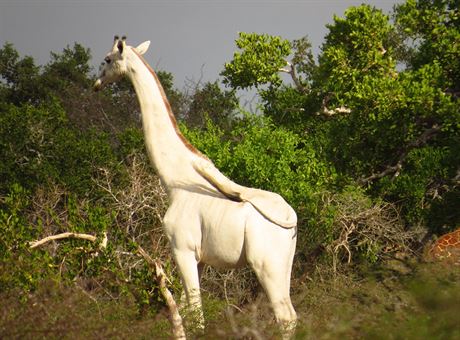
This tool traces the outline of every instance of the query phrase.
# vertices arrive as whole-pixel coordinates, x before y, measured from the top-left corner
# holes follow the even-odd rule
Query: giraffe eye
[[[107,64],[110,64],[111,63],[111,59],[108,57],[107,57],[104,59]]]

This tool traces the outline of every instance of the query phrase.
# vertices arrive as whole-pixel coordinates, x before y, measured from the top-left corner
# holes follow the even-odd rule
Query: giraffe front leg
[[[186,308],[188,304],[186,292],[184,286],[183,286],[179,300],[179,302],[178,307],[181,312],[186,310]],[[199,282],[201,282],[201,278],[204,267],[204,264],[202,263],[198,263],[198,268]]]
[[[183,292],[180,299],[182,305],[184,300],[186,300],[188,306],[189,314],[194,323],[198,329],[204,329],[204,320],[201,299],[199,278],[202,266],[198,264],[195,258],[195,254],[192,252],[174,252],[174,255],[177,266],[181,275],[183,286]],[[184,310],[183,305],[180,310]],[[185,298],[183,297],[185,292]],[[201,267],[199,271],[199,266]]]

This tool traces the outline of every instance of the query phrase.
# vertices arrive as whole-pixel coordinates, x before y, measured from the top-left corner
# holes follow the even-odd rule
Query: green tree
[[[243,51],[235,52],[232,61],[225,64],[225,69],[222,73],[225,83],[237,89],[263,85],[268,83],[273,84],[281,84],[281,79],[279,75],[279,71],[286,66],[286,59],[291,53],[291,49],[289,41],[276,36],[270,36],[266,34],[246,33],[240,33],[236,43],[237,47]]]
[[[458,200],[458,181],[459,151],[455,145],[458,138],[460,121],[458,97],[455,89],[458,72],[457,61],[458,10],[452,2],[440,1],[430,8],[429,1],[409,1],[397,9],[397,25],[392,24],[389,17],[376,8],[366,5],[348,8],[343,17],[335,17],[330,25],[316,66],[308,56],[308,45],[304,44],[298,59],[286,40],[276,37],[241,34],[236,46],[241,49],[223,71],[226,83],[236,88],[257,87],[263,100],[264,110],[278,124],[282,124],[299,133],[335,166],[339,175],[337,184],[360,183],[371,195],[400,203],[408,223],[423,223],[435,221],[435,211],[440,211],[440,205],[452,212],[451,208]],[[416,28],[420,44],[407,47],[408,41],[401,32],[410,33]],[[455,226],[460,220],[458,213],[452,213],[449,218],[438,219],[445,225]],[[291,64],[291,82],[282,83],[280,72],[289,70]],[[397,64],[405,61],[409,67],[402,70]],[[443,44],[452,44],[449,48],[442,49]],[[429,18],[431,26],[424,25]],[[407,49],[412,53],[403,53]]]
[[[317,67],[314,61],[310,43],[306,37],[291,41],[275,36],[270,36],[266,34],[246,33],[240,33],[239,37],[235,42],[240,51],[234,53],[233,60],[225,64],[225,69],[221,74],[224,78],[224,83],[235,89],[247,89],[253,87],[257,88],[263,103],[265,115],[270,116],[276,123],[296,127],[306,115],[305,107],[310,106],[306,95],[311,91],[311,83]],[[289,80],[287,84],[282,82],[287,78],[281,77],[283,73],[288,74]]]
[[[78,84],[84,86],[88,86],[92,80],[88,77],[91,70],[89,63],[91,59],[90,50],[77,43],[75,43],[73,47],[68,46],[60,53],[51,52],[51,61],[45,66],[43,76],[47,85],[52,89],[62,91],[67,83]]]
[[[7,102],[16,104],[25,103],[37,104],[46,94],[39,77],[40,73],[40,67],[36,66],[32,57],[27,56],[22,59],[11,43],[6,43],[0,50],[0,100]]]
[[[190,102],[186,114],[183,118],[189,126],[206,127],[206,122],[209,118],[214,123],[226,128],[228,128],[234,118],[238,105],[238,100],[234,90],[222,90],[217,81],[213,82],[207,82],[201,87],[197,86],[189,100]]]
[[[403,60],[410,69],[418,69],[426,65],[435,62],[440,65],[447,80],[450,82],[448,91],[458,97],[460,89],[460,19],[459,4],[457,0],[421,0],[417,1],[413,0],[409,0],[402,4],[396,6],[395,11],[396,24],[402,37],[406,39],[407,43],[403,47]]]
[[[396,65],[400,41],[395,28],[389,21],[389,17],[368,5],[346,10],[344,19],[336,17],[331,25],[319,59],[319,72],[315,84],[323,96],[322,103],[331,107],[344,106],[351,111],[345,114],[336,115],[326,122],[329,126],[328,153],[340,172],[366,186],[376,195],[400,203],[409,223],[425,223],[435,201],[456,190],[455,178],[459,160],[457,148],[453,147],[454,140],[458,139],[459,113],[458,98],[444,93],[451,84],[441,63],[435,58],[416,69],[412,68],[398,72]],[[458,221],[459,215],[455,213],[449,223],[453,227]],[[442,203],[446,208],[454,203],[449,199]],[[423,21],[417,24],[423,26]]]
[[[349,104],[350,97],[354,95],[354,89],[367,79],[392,77],[396,76],[394,53],[395,32],[394,27],[390,24],[388,15],[383,15],[382,11],[367,5],[363,5],[359,7],[352,7],[346,10],[343,18],[335,16],[332,24],[327,25],[329,32],[326,36],[319,59],[319,68],[315,78],[315,90],[319,93],[324,105],[335,107],[341,105]]]

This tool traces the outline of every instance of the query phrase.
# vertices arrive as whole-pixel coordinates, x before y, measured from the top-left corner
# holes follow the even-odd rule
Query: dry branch
[[[399,174],[403,164],[407,157],[409,153],[412,149],[420,147],[424,145],[432,138],[441,130],[441,126],[436,124],[431,127],[431,128],[426,130],[416,139],[410,142],[399,155],[398,160],[395,165],[389,165],[382,171],[378,173],[373,174],[369,177],[360,179],[359,182],[360,184],[364,185],[386,176],[390,174],[394,174],[393,177],[397,177]]]
[[[305,94],[309,92],[307,88],[302,84],[297,74],[296,67],[295,69],[295,64],[294,64],[287,61],[286,60],[287,66],[286,68],[282,68],[278,71],[286,73],[290,75],[296,87],[296,88],[300,93]]]
[[[172,327],[173,335],[174,339],[186,339],[185,333],[181,316],[180,316],[178,307],[171,293],[168,289],[166,285],[167,277],[162,267],[161,263],[157,260],[153,260],[145,251],[142,247],[138,246],[138,252],[145,260],[155,271],[156,278],[160,288],[160,290],[167,304],[169,310],[170,316],[170,320]]]
[[[332,269],[336,272],[340,263],[351,263],[357,253],[371,258],[384,260],[392,257],[411,253],[410,244],[419,237],[419,230],[406,230],[400,217],[398,209],[393,204],[381,202],[374,203],[364,196],[353,193],[344,193],[325,198],[327,206],[334,206],[335,210],[334,222],[332,226],[335,239],[326,246],[326,250],[332,255]]]
[[[42,239],[30,242],[29,243],[30,248],[35,248],[46,243],[50,241],[69,238],[72,238],[88,240],[92,242],[96,242],[97,238],[98,237],[88,234],[78,233],[68,232],[49,236]],[[107,237],[106,233],[104,233],[104,237],[100,245],[100,248],[106,248],[107,242]]]

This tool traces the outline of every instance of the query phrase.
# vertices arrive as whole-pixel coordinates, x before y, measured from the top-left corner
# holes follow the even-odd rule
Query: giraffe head
[[[138,46],[134,48],[126,45],[126,38],[124,35],[121,39],[117,36],[115,36],[113,45],[111,51],[106,56],[101,66],[100,74],[94,85],[94,90],[97,91],[109,84],[115,82],[128,73],[129,69],[128,63],[130,56],[134,55],[134,50],[139,56],[145,53],[149,47],[150,41],[143,42]]]

